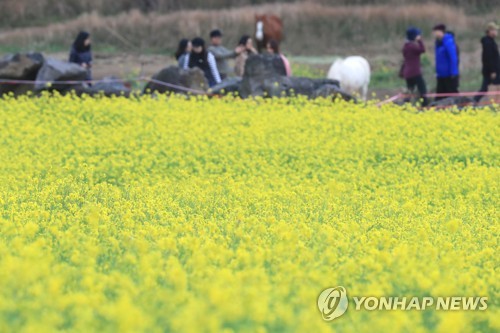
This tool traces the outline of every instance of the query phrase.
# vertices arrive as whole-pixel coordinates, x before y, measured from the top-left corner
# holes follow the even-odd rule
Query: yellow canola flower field
[[[252,100],[168,97],[108,98],[45,96],[38,98],[0,98],[0,332],[444,332],[496,332],[500,331],[498,256],[499,119],[497,111],[423,112],[389,105],[382,108],[323,100],[309,101],[303,98]],[[483,311],[388,311],[356,310],[353,303],[342,317],[326,323],[317,307],[317,297],[325,288],[344,285],[349,296],[488,296],[488,308]]]

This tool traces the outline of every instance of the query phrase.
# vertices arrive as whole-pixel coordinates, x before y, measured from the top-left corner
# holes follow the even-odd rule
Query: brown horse
[[[271,40],[275,40],[280,43],[283,39],[283,25],[282,20],[278,17],[274,15],[257,15],[256,13],[255,18],[255,38],[257,46],[259,53],[266,48],[267,43]]]

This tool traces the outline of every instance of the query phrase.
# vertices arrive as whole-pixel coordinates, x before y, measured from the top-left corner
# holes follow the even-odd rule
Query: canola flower
[[[44,96],[40,98],[0,98],[0,332],[474,332],[500,331],[498,265],[498,186],[499,182],[498,115],[495,111],[423,112],[387,105],[382,108],[323,100],[290,99],[248,100],[169,97],[107,98]],[[488,296],[488,310],[478,312],[352,311],[332,322],[323,322],[315,301],[324,288],[342,284],[353,296]]]

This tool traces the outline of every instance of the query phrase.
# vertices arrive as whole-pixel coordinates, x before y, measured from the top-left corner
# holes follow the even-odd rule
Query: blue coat
[[[458,52],[454,37],[451,33],[446,33],[441,41],[436,41],[435,52],[436,69],[436,73],[438,78],[446,78],[450,77],[459,76],[459,67]]]
[[[92,62],[92,53],[90,50],[86,51],[77,51],[74,47],[71,49],[69,62],[78,64],[80,65],[85,63],[90,65]]]
[[[93,59],[91,50],[85,51],[77,51],[73,46],[70,53],[69,62],[78,64],[79,65],[86,64],[90,66],[87,69],[87,80],[92,80],[91,64]]]

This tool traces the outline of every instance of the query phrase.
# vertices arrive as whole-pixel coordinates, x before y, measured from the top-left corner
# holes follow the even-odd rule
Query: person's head
[[[211,31],[210,36],[211,44],[215,46],[218,46],[222,44],[222,32],[218,29],[214,29],[216,30]]]
[[[192,47],[191,41],[187,39],[184,38],[179,41],[178,48],[175,54],[176,59],[180,59],[178,58],[183,54],[188,53],[191,51]]]
[[[275,40],[271,40],[267,43],[266,48],[268,53],[273,54],[280,54],[279,43]]]
[[[491,22],[487,24],[486,34],[489,36],[493,38],[496,38],[498,34],[499,27],[495,22]]]
[[[77,36],[73,44],[73,47],[78,51],[85,51],[90,50],[91,46],[91,44],[90,33],[89,33],[85,31],[81,31]]]
[[[245,47],[247,49],[251,49],[253,46],[253,42],[251,37],[247,35],[245,35],[241,37],[239,42],[238,45],[241,46]]]
[[[203,53],[205,50],[205,42],[202,38],[198,37],[196,37],[191,41],[192,45],[192,52],[197,53]]]
[[[442,40],[446,32],[446,26],[443,24],[439,24],[433,27],[433,33],[436,39],[438,40]]]
[[[421,31],[417,28],[413,27],[409,28],[408,28],[406,32],[406,37],[408,41],[415,41],[417,37],[421,35]]]

